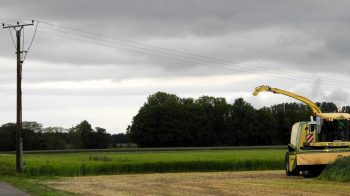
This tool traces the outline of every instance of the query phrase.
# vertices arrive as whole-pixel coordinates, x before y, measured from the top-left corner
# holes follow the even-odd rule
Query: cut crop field
[[[193,150],[185,151],[181,150],[165,151],[158,150],[157,151],[103,152],[57,153],[50,153],[28,154],[24,154],[24,174],[27,176],[76,176],[93,175],[112,174],[135,173],[172,172],[207,171],[225,171],[272,170],[283,169],[284,155],[287,149],[228,149],[222,150],[218,149],[210,150]],[[15,162],[15,154],[0,154],[0,174],[7,175],[14,172]]]
[[[255,195],[312,195],[350,195],[350,184],[337,182],[324,181],[313,178],[306,178],[299,176],[294,176],[290,177],[286,176],[284,171],[279,170],[275,171],[250,171],[228,172],[198,172],[184,173],[140,174],[115,175],[101,176],[73,177],[66,177],[56,180],[46,181],[45,185],[58,190],[65,191],[81,195],[176,195]]]

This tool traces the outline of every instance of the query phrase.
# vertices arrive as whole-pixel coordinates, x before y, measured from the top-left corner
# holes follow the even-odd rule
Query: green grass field
[[[226,149],[182,150],[161,151],[161,149],[154,151],[137,151],[107,152],[52,153],[24,154],[24,175],[29,176],[73,176],[94,175],[109,174],[132,173],[169,172],[204,171],[231,171],[254,170],[266,170],[283,169],[283,162],[286,149],[250,149]],[[0,174],[5,175],[9,175],[14,174],[15,162],[15,154],[0,154]]]

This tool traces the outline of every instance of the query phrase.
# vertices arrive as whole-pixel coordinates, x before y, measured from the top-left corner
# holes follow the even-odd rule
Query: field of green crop
[[[232,171],[255,170],[266,170],[283,169],[284,156],[286,149],[214,149],[210,150],[191,150],[185,151],[181,150],[163,151],[159,150],[155,151],[95,152],[65,153],[50,153],[28,154],[24,154],[24,174],[27,176],[73,176],[94,175],[109,174],[132,173],[169,172],[204,171]],[[15,154],[0,154],[0,174],[9,175],[14,173],[15,163]]]

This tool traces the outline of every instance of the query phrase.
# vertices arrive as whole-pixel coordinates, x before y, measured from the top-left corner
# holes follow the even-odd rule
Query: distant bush
[[[345,181],[349,182],[350,180],[350,157],[343,157],[345,158],[340,158],[326,167],[319,177],[320,179],[327,180],[340,181],[345,182]]]

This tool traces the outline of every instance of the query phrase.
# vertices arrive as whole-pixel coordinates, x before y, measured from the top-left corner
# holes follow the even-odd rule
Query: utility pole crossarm
[[[23,28],[25,26],[30,26],[34,24],[34,20],[32,20],[32,23],[28,24],[21,24],[18,22],[17,21],[17,25],[6,25],[3,23],[2,22],[3,29],[12,28],[17,28],[18,27]]]

